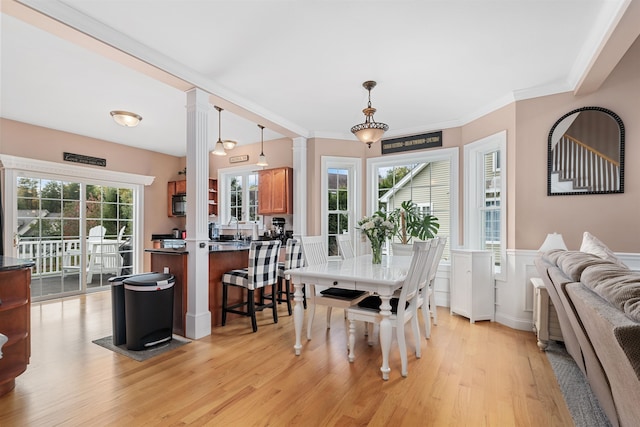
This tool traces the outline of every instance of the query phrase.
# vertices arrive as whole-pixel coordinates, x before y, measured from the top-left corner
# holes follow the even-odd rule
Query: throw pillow
[[[583,235],[583,238],[580,250],[582,252],[590,253],[594,255],[598,256],[603,259],[613,262],[623,267],[629,268],[617,258],[614,252],[610,250],[607,246],[586,230]]]

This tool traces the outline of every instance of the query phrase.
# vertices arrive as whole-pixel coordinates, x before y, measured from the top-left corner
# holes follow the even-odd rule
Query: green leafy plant
[[[422,213],[418,205],[411,200],[401,202],[401,207],[395,209],[388,213],[387,217],[394,225],[393,235],[399,239],[400,243],[407,244],[411,243],[413,237],[423,241],[436,236],[440,226],[438,218],[432,215]]]

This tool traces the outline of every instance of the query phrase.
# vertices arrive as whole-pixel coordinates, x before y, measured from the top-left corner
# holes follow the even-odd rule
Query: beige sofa
[[[586,377],[602,408],[613,426],[637,426],[640,421],[640,272],[631,271],[616,259],[608,255],[595,251],[599,255],[578,251],[553,250],[539,255],[534,263],[545,283],[550,297],[556,309],[566,348]]]

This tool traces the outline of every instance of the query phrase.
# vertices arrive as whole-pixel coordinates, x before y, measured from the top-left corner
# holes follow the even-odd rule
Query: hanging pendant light
[[[371,101],[370,92],[376,85],[376,81],[367,81],[363,83],[363,87],[369,91],[369,98],[367,108],[362,110],[365,116],[365,122],[354,126],[351,128],[351,132],[362,142],[367,144],[370,149],[372,143],[379,141],[383,135],[390,127],[386,124],[374,121],[373,115],[377,110],[371,106]]]
[[[212,153],[213,155],[222,156],[226,156],[227,154],[224,148],[224,145],[221,139],[221,112],[223,109],[217,106],[213,107],[218,111],[219,121],[219,126],[218,128],[219,132],[219,136],[217,141],[215,147],[214,151]]]
[[[263,151],[264,140],[263,136],[264,132],[264,126],[258,124],[257,126],[261,129],[261,152],[259,156],[258,161],[256,164],[258,166],[268,166],[268,163]]]

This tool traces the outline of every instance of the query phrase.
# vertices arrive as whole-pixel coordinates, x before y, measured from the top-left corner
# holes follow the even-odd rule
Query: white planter
[[[392,254],[396,256],[412,256],[413,252],[413,244],[391,243],[392,250]]]

